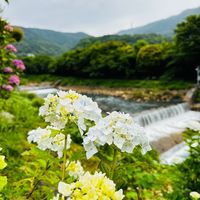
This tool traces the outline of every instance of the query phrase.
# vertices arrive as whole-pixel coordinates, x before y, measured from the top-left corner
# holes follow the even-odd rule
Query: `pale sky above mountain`
[[[85,32],[92,35],[99,35],[116,33],[118,31],[143,25],[153,21],[162,19],[174,15],[178,14],[183,11],[183,10],[200,6],[200,0],[10,0],[9,6],[4,6],[3,16],[7,18],[11,24],[27,27],[41,28],[67,32]]]

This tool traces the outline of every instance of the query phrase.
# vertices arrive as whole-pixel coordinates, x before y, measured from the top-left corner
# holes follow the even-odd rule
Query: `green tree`
[[[134,48],[130,45],[124,42],[114,41],[111,41],[103,43],[98,42],[89,46],[85,48],[73,50],[66,53],[58,60],[57,65],[57,73],[60,74],[80,76],[95,77],[115,77],[125,78],[129,77],[134,73],[135,61],[136,56]]]
[[[177,47],[180,53],[191,56],[195,56],[195,54],[199,54],[200,50],[200,15],[192,15],[194,16],[189,16],[185,21],[177,25],[177,27],[175,31],[176,35],[175,39]]]
[[[177,27],[175,31],[176,34],[175,39],[175,44],[176,46],[174,58],[172,63],[170,63],[172,68],[174,68],[175,77],[176,76],[177,76],[189,79],[195,79],[196,75],[196,74],[195,70],[196,66],[200,64],[200,15],[192,15],[194,16],[189,16],[185,21],[177,25]]]
[[[141,76],[150,77],[156,76],[157,77],[161,75],[164,70],[164,66],[162,65],[163,61],[163,48],[161,44],[150,44],[142,47],[139,51],[137,55],[137,71]]]
[[[139,40],[134,44],[134,48],[136,53],[137,54],[142,47],[148,44],[148,42],[144,40]]]
[[[54,70],[54,65],[55,59],[49,56],[45,55],[38,55],[40,56],[27,57],[23,58],[24,62],[26,66],[26,73],[29,74],[47,74],[52,73],[56,70]]]

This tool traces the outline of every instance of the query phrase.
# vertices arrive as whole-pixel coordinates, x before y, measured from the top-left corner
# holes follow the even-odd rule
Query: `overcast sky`
[[[12,24],[27,27],[41,28],[67,32],[85,32],[91,35],[98,35],[111,34],[126,29],[143,25],[153,21],[169,17],[169,16],[178,14],[183,10],[200,6],[200,0],[10,0],[9,6],[5,6],[3,14]]]

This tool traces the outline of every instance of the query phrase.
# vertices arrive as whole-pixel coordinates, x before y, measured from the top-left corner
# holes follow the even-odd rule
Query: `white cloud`
[[[147,23],[177,14],[186,9],[200,6],[200,1],[196,0],[166,0],[168,1],[160,0],[89,0],[50,0],[46,1],[36,0],[11,0],[10,4],[4,11],[4,16],[13,24],[28,27],[44,28],[61,31],[70,32],[74,32],[81,31],[86,32],[92,35],[99,35],[115,33],[121,30],[146,24]]]

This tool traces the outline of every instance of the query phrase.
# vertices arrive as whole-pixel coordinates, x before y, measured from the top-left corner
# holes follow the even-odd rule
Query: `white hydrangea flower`
[[[91,127],[86,135],[83,140],[83,144],[86,151],[86,155],[88,159],[96,153],[97,153],[97,148],[95,147],[101,146],[106,144],[110,145],[113,144],[117,147],[123,152],[131,153],[136,145],[141,145],[142,147],[142,153],[145,153],[151,149],[149,145],[147,137],[144,128],[135,123],[132,117],[128,114],[120,113],[115,111],[111,113],[107,116],[101,120],[95,126]]]
[[[33,142],[38,144],[38,148],[42,150],[50,149],[52,145],[51,130],[49,129],[43,129],[39,127],[38,129],[30,131],[28,134],[28,141],[29,143]]]
[[[52,127],[48,127],[44,129],[40,128],[30,131],[28,134],[28,142],[30,143],[32,142],[37,143],[39,149],[44,150],[48,149],[57,152],[59,158],[61,158],[63,155],[65,140],[65,135],[59,132],[55,134],[52,133],[55,131],[60,131]],[[70,147],[71,141],[70,135],[67,135],[66,148],[67,149],[71,148]]]
[[[73,161],[71,162],[67,162],[66,165],[66,170],[70,176],[75,177],[73,178],[77,178],[83,175],[84,174],[84,170],[80,162],[81,161]]]
[[[96,122],[96,123],[100,120],[102,116],[101,115],[101,108],[100,110],[96,102],[92,101],[92,99],[84,95],[81,96],[75,101],[74,102],[74,107],[76,115],[78,119],[78,126],[81,133],[86,130],[86,127],[84,123],[84,119],[90,120]]]
[[[85,199],[92,200],[105,199],[122,200],[124,197],[123,192],[122,190],[116,191],[116,186],[114,182],[106,177],[102,172],[96,172],[93,175],[88,172],[87,172],[82,175],[82,177],[81,175],[77,181],[70,184],[67,184],[63,182],[59,182],[58,189],[59,193],[65,197],[65,198],[74,200],[77,199]]]
[[[75,189],[75,184],[74,183],[70,184],[67,184],[61,181],[60,181],[58,185],[58,192],[63,195],[63,196],[68,197],[72,194],[74,187]]]
[[[57,103],[58,105],[58,96],[52,94],[48,94],[48,96],[43,100],[45,100],[45,104],[44,105],[40,107],[39,111],[39,115],[42,116],[46,116],[52,114],[53,111],[54,113]]]
[[[85,138],[84,139],[83,145],[86,152],[86,155],[87,159],[91,158],[92,156],[98,152],[98,151],[95,145],[94,146],[94,142],[88,140],[87,142],[86,139],[87,141],[87,137]]]
[[[50,94],[45,98],[45,102],[43,106],[41,107],[38,114],[45,117],[45,121],[50,123],[52,127],[53,126],[59,128],[60,130],[65,128],[66,124],[69,122],[73,122],[77,124],[82,135],[86,128],[85,120],[89,120],[94,122],[98,122],[101,117],[101,109],[99,109],[97,103],[93,101],[92,100],[92,99],[84,95],[79,94],[74,91],[70,90],[68,92],[60,91],[55,95]]]

